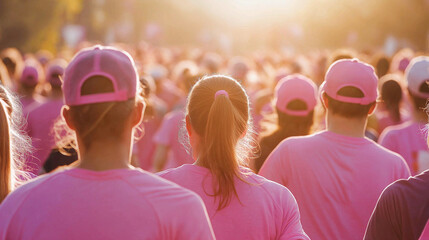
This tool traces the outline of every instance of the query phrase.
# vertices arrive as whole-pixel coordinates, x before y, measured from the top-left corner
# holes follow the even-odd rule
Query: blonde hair
[[[252,132],[248,97],[245,91],[237,81],[229,77],[218,75],[204,77],[196,83],[190,93],[187,106],[187,114],[193,128],[201,138],[200,151],[198,161],[201,165],[209,169],[214,176],[213,187],[214,197],[219,197],[219,201],[218,210],[225,208],[229,203],[234,194],[238,198],[234,182],[236,177],[244,181],[240,167],[247,165],[248,155],[252,145],[250,136]],[[216,93],[221,90],[225,90],[227,94],[217,95]]]
[[[0,85],[0,164],[0,202],[16,187],[29,178],[29,175],[21,170],[25,170],[23,165],[30,148],[30,141],[27,135],[21,131],[23,124],[20,107],[14,96],[4,87]]]

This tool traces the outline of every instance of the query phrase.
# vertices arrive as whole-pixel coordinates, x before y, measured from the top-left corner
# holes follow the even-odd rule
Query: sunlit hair
[[[251,121],[249,111],[249,102],[247,94],[241,85],[235,80],[229,77],[218,75],[204,77],[198,81],[191,91],[188,99],[187,112],[192,127],[201,138],[198,160],[199,163],[210,170],[214,177],[213,188],[214,197],[219,197],[219,201],[218,210],[225,208],[229,203],[234,194],[238,198],[234,183],[235,177],[244,181],[243,174],[240,170],[240,166],[246,166],[251,147]],[[226,91],[228,95],[219,95],[215,97],[216,92],[220,90]],[[242,138],[246,133],[246,137]]]
[[[30,147],[30,139],[21,131],[23,124],[23,120],[17,99],[4,87],[0,85],[0,202],[16,187],[29,178],[29,175],[25,174],[24,169],[24,162],[29,151]]]
[[[75,124],[76,130],[81,138],[82,143],[85,148],[90,148],[92,144],[97,141],[116,140],[121,137],[124,131],[125,122],[129,117],[137,102],[144,102],[143,95],[141,87],[138,88],[139,94],[134,98],[120,102],[106,102],[74,106],[70,106],[70,116]],[[66,150],[72,148],[78,150],[76,138],[76,133],[68,127],[63,119],[59,118],[54,124],[55,142],[60,152],[65,155],[69,155]],[[98,93],[114,92],[113,86],[110,80],[102,76],[94,76],[85,81],[81,89],[81,95],[86,95]]]
[[[12,85],[8,72],[6,68],[3,63],[3,62],[0,61],[0,84],[6,87],[11,87]]]

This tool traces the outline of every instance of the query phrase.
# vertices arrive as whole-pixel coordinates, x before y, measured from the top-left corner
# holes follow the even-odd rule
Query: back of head
[[[218,75],[205,77],[198,81],[191,91],[188,99],[187,110],[187,114],[192,127],[201,139],[198,160],[201,165],[208,168],[214,176],[215,180],[213,181],[214,195],[220,198],[218,209],[221,209],[227,206],[233,194],[237,195],[234,184],[234,180],[236,177],[240,178],[240,172],[239,168],[244,162],[247,156],[245,152],[239,152],[246,148],[245,143],[239,140],[247,133],[249,126],[249,101],[245,91],[239,83],[233,79],[229,77]]]
[[[400,111],[400,103],[402,99],[402,89],[400,85],[397,81],[393,79],[387,80],[387,77],[386,80],[382,79],[383,82],[381,88],[381,98],[385,106],[385,107],[390,114],[391,117],[395,122],[399,122],[401,120]]]
[[[420,110],[425,108],[427,99],[429,98],[429,85],[428,87],[429,80],[429,57],[425,56],[420,56],[412,59],[405,71],[405,76],[407,83],[409,92],[413,100],[416,110]]]
[[[377,85],[378,79],[372,66],[356,59],[347,59],[334,62],[329,68],[325,77],[325,81],[321,87],[321,91],[328,101],[328,109],[332,114],[341,116],[347,118],[366,118],[371,108],[376,101],[378,96]]]
[[[34,89],[40,81],[40,72],[37,66],[35,66],[32,64],[26,64],[24,67],[20,77],[20,86],[23,88],[30,89]]]
[[[380,78],[388,73],[390,68],[390,60],[384,55],[380,54],[375,56],[374,55],[373,64],[374,68],[375,66],[377,76]]]
[[[61,90],[62,80],[63,75],[65,70],[67,66],[67,64],[66,60],[62,59],[55,59],[47,63],[46,74],[45,78],[46,80],[51,86],[53,90]]]
[[[281,134],[277,136],[280,137],[279,142],[285,138],[291,136],[296,136],[308,134],[313,123],[314,110],[317,104],[317,87],[312,80],[300,74],[293,74],[280,80],[275,89],[275,101],[278,119],[277,118],[278,127],[276,132]]]
[[[19,75],[22,70],[23,60],[21,53],[15,48],[7,48],[0,53],[2,60],[7,69],[8,73],[11,78],[16,79],[18,78],[18,73]]]
[[[110,47],[94,46],[96,47],[84,49],[77,53],[65,70],[63,88],[65,104],[69,107],[70,116],[74,123],[76,133],[79,137],[86,148],[90,148],[93,143],[103,141],[115,141],[123,135],[126,122],[135,106],[136,100],[141,101],[137,92],[137,87],[138,77],[135,65],[130,55],[123,51]],[[61,134],[57,134],[57,140],[63,140]],[[59,144],[62,145],[69,142],[60,141]]]

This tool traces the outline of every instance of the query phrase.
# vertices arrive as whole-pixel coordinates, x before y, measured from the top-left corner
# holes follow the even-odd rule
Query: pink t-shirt
[[[137,160],[139,161],[139,167],[145,170],[149,171],[153,169],[153,159],[156,147],[156,143],[152,140],[155,134],[160,126],[164,116],[167,110],[167,106],[162,100],[158,98],[154,95],[151,95],[149,101],[153,105],[154,115],[151,119],[145,120],[143,122],[140,126],[143,130],[143,135],[134,145],[133,149],[133,153],[137,156]]]
[[[20,101],[22,106],[22,110],[24,117],[27,117],[29,112],[40,105],[43,101],[43,99],[30,96],[28,96],[20,98]]]
[[[139,169],[118,169],[98,172],[76,168],[72,168],[43,176],[19,188],[10,194],[0,206],[0,239],[42,239],[46,240],[55,239],[214,239],[212,229],[203,203],[197,195],[172,183]]]
[[[398,125],[410,120],[410,115],[404,110],[401,111],[401,119],[399,122],[395,122],[390,116],[388,111],[382,110],[380,110],[375,113],[378,123],[378,127],[377,131],[378,133],[382,133],[384,129],[390,126]]]
[[[58,99],[56,100],[50,100],[33,109],[28,116],[28,125],[27,123],[28,134],[32,139],[32,143],[34,150],[32,156],[30,156],[27,162],[27,170],[37,175],[39,173],[40,169],[53,148],[55,148],[55,143],[54,139],[53,126],[55,122],[60,115],[63,104],[63,99]]]
[[[242,175],[248,184],[236,178],[235,185],[239,201],[235,196],[231,201],[227,207],[217,212],[218,204],[218,199],[212,196],[213,192],[212,183],[212,176],[209,169],[194,165],[186,164],[178,168],[171,169],[158,173],[161,177],[174,182],[198,194],[203,200],[206,206],[216,237],[223,240],[232,239],[296,239],[309,239],[303,231],[300,221],[300,216],[297,204],[292,194],[284,187],[246,170],[247,174]]]
[[[182,126],[184,126],[185,113],[180,110],[176,110],[169,113],[165,116],[163,121],[160,127],[155,135],[153,139],[155,143],[167,146],[170,148],[166,165],[165,164],[165,169],[177,167],[187,163],[193,163],[194,161],[191,155],[187,152],[180,139],[180,131],[182,130]]]
[[[259,172],[262,176],[279,183],[289,188],[296,198],[301,212],[303,227],[311,239],[345,239],[350,240],[363,238],[368,221],[380,195],[384,188],[395,180],[402,178],[408,178],[410,174],[407,165],[401,157],[366,138],[360,138],[344,136],[328,131],[324,131],[308,136],[289,138],[280,143],[267,159]]]
[[[153,166],[153,158],[155,151],[156,147],[156,143],[152,139],[156,132],[160,124],[160,120],[156,119],[152,119],[142,123],[141,126],[144,130],[143,137],[137,141],[134,145],[133,153],[136,154],[139,162],[139,167],[145,170],[150,171]]]
[[[399,154],[405,159],[411,171],[411,174],[414,175],[418,173],[418,167],[417,160],[419,155],[421,151],[429,151],[426,139],[426,135],[424,131],[425,125],[410,121],[400,125],[387,127],[380,137],[379,142],[382,146]]]

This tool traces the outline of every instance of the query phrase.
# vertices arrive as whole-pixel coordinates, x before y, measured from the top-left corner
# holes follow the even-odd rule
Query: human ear
[[[144,116],[144,113],[146,106],[144,102],[140,102],[140,101],[136,103],[136,105],[133,110],[132,117],[132,125],[135,126],[139,125],[142,121]]]
[[[62,117],[66,123],[69,128],[75,131],[76,130],[75,123],[74,124],[73,120],[70,115],[70,107],[66,105],[64,105],[61,110],[61,113]]]

